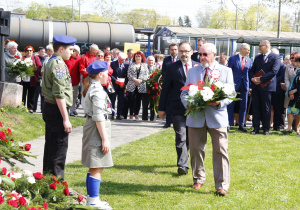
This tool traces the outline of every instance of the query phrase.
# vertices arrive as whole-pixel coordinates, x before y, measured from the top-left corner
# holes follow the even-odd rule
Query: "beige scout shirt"
[[[105,115],[111,114],[111,102],[107,94],[104,90],[100,83],[94,80],[91,80],[92,83],[88,90],[84,99],[84,104],[85,104],[84,108],[84,112],[90,116],[91,116],[93,121],[104,121],[106,120]]]
[[[66,107],[71,107],[73,102],[73,94],[70,74],[69,73],[68,68],[65,63],[61,56],[54,54],[49,60],[46,66],[45,67],[42,80],[42,90],[46,99],[52,101],[56,102],[56,98],[60,99],[64,98],[66,102]]]

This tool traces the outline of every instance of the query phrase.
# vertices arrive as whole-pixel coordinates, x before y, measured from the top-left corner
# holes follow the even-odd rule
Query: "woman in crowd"
[[[162,64],[165,56],[162,54],[157,54],[153,57],[155,57],[155,64],[156,62],[155,67],[157,69],[161,69],[162,68]]]
[[[285,73],[285,89],[288,90],[293,79],[296,74],[297,65],[295,60],[300,55],[298,52],[294,52],[290,55],[290,59],[292,63],[292,64],[286,66]],[[289,104],[290,100],[289,96],[285,98],[284,107],[287,108],[287,113],[288,125],[287,129],[282,131],[282,133],[286,134],[287,133],[292,133],[293,131],[292,127],[294,116],[292,112],[291,113],[291,108]],[[300,120],[300,116],[296,114],[295,119],[295,131],[298,132],[298,129]],[[288,92],[286,95],[288,96]]]
[[[107,83],[101,86],[104,86],[106,89],[106,91],[109,95],[110,100],[111,98],[111,94],[114,93],[113,84],[112,86],[111,79],[111,75],[113,74],[113,70],[110,65],[112,61],[112,54],[108,52],[104,54],[104,62],[105,60],[108,64],[108,76]]]
[[[300,106],[300,94],[299,96],[300,88],[300,57],[298,57],[290,60],[292,60],[292,63],[296,63],[297,68],[296,73],[293,79],[292,80],[288,90],[287,91],[286,96],[287,94],[290,100],[289,103],[289,108],[288,110],[290,115],[294,114],[295,116],[295,129],[298,134],[299,134],[298,129],[299,124]]]
[[[102,61],[104,61],[104,52],[102,50],[98,50],[96,56],[97,60]]]
[[[31,59],[35,67],[34,74],[34,76],[22,78],[21,85],[22,83],[23,89],[23,94],[22,101],[25,106],[26,106],[26,97],[27,99],[27,107],[30,113],[33,113],[34,107],[35,91],[39,78],[39,74],[41,70],[42,66],[42,65],[39,59],[35,59],[37,58],[33,55],[34,51],[34,48],[31,46],[27,46],[24,50],[25,52],[25,56],[23,57],[24,61],[26,59]]]
[[[146,59],[144,55],[141,51],[139,51],[135,53],[133,57],[133,61],[130,65],[128,69],[128,80],[127,89],[126,89],[129,94],[130,110],[130,120],[133,120],[133,113],[135,116],[135,120],[139,120],[138,116],[141,104],[141,100],[143,104],[143,110],[142,119],[146,121],[148,113],[147,100],[147,96],[146,81],[148,78],[148,71],[149,71],[146,63]]]
[[[50,44],[46,46],[46,52],[48,56],[46,57],[44,63],[43,63],[41,71],[41,75],[43,75],[44,69],[46,65],[48,62],[49,58],[53,55],[54,51],[52,44]],[[41,85],[42,87],[42,84]]]

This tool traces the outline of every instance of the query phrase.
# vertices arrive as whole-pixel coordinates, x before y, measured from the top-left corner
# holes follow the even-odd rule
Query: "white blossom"
[[[27,181],[31,184],[37,183],[35,181],[35,178],[32,176],[28,176],[30,177],[27,177]]]
[[[223,90],[226,95],[229,96],[235,93],[235,90],[233,85],[231,84],[225,83],[224,86]]]
[[[224,87],[224,83],[223,83],[219,81],[215,82],[214,85],[215,85],[219,88],[223,88]]]
[[[19,62],[22,64],[25,64],[25,62],[23,61]]]
[[[23,175],[26,176],[32,176],[34,174],[29,170],[23,170]]]
[[[203,87],[203,90],[200,91],[200,93],[202,96],[204,101],[207,101],[213,98],[214,92],[208,87]]]
[[[193,96],[192,97],[198,92],[198,86],[194,85],[190,85],[189,88],[189,96]]]
[[[11,177],[15,179],[18,179],[22,177],[22,174],[18,172],[14,171],[11,172]]]

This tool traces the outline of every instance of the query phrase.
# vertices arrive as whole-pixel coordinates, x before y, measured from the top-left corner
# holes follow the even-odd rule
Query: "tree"
[[[208,27],[211,28],[222,29],[234,29],[235,27],[235,13],[230,11],[225,8],[222,8],[213,12],[212,17],[210,23]]]
[[[48,13],[48,17],[49,15],[50,19],[61,20],[72,20],[72,6],[68,5],[70,6],[57,6],[49,8]],[[79,11],[75,9],[73,11],[73,20],[79,20]]]
[[[41,4],[39,4],[33,1],[29,6],[27,10],[26,11],[26,18],[33,18],[46,19],[47,15],[47,8]]]
[[[181,17],[181,15],[178,20],[178,22],[179,26],[183,27],[184,26],[183,21]]]
[[[209,10],[205,10],[205,12],[202,12],[202,9],[199,9],[197,15],[196,14],[196,19],[198,23],[198,27],[203,28],[207,28],[209,25],[212,18],[212,15],[210,11]]]
[[[191,25],[191,21],[189,17],[190,16],[184,16],[184,26],[187,27],[191,27],[192,23]]]
[[[157,25],[170,25],[171,21],[169,17],[167,16],[163,16],[159,14],[153,9],[133,9],[132,11],[124,13],[120,13],[117,15],[120,21],[121,22],[125,23],[129,23],[133,25],[135,27],[154,28],[156,24]]]

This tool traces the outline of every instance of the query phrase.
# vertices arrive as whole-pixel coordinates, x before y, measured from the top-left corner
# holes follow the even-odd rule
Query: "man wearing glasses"
[[[259,50],[261,54],[256,56],[252,67],[249,73],[249,77],[252,83],[252,87],[253,123],[254,130],[250,133],[254,135],[259,134],[260,121],[262,121],[264,135],[269,135],[271,107],[271,94],[276,91],[276,75],[280,68],[280,60],[279,56],[270,51],[271,46],[269,40],[262,40],[259,45]],[[262,76],[254,76],[261,70],[266,74]]]
[[[191,56],[193,52],[191,44],[185,41],[180,43],[179,48],[179,56],[180,60],[175,62],[171,64],[166,67],[166,75],[163,82],[159,105],[159,115],[163,120],[166,114],[166,108],[169,101],[170,107],[171,115],[173,123],[173,128],[177,137],[175,139],[176,143],[178,173],[180,175],[188,174],[189,163],[188,150],[189,148],[188,143],[186,122],[185,109],[180,99],[181,89],[184,85],[189,71],[193,66],[199,65],[199,63],[191,60]]]
[[[222,196],[226,196],[230,182],[230,172],[228,152],[228,136],[227,132],[228,122],[227,105],[232,102],[228,98],[220,101],[209,102],[207,107],[204,109],[198,110],[196,117],[190,116],[187,117],[186,124],[188,127],[188,134],[190,147],[191,163],[193,178],[193,188],[197,190],[203,186],[206,177],[205,174],[204,162],[205,156],[205,148],[207,141],[207,131],[210,135],[212,140],[213,158],[213,165],[216,194]],[[185,85],[186,86],[190,84],[198,84],[199,79],[200,80],[204,81],[207,77],[209,81],[216,80],[230,84],[234,87],[233,77],[231,69],[216,62],[215,59],[217,50],[215,45],[211,43],[207,43],[201,46],[199,53],[201,65],[194,68],[190,69]],[[185,107],[188,105],[187,96],[189,90],[183,90],[181,94],[181,100]]]

